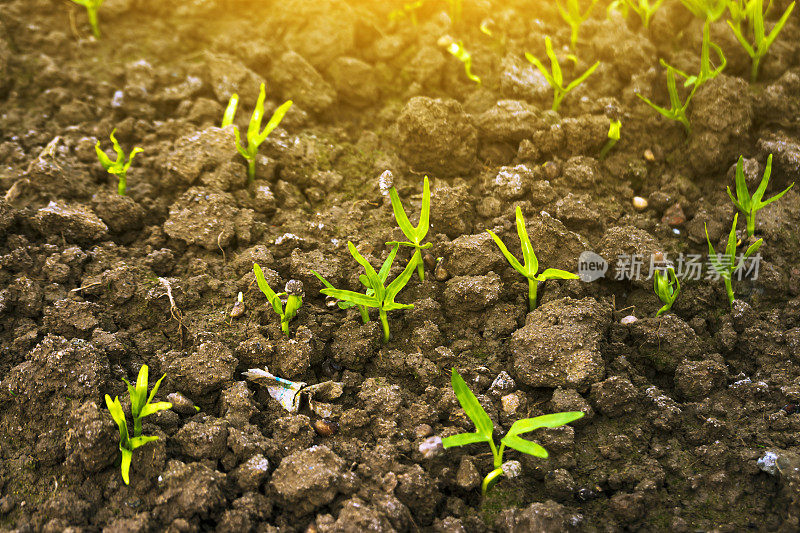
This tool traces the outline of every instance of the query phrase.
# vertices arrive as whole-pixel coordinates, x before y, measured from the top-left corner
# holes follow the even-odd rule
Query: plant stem
[[[422,257],[421,252],[418,247],[414,255],[417,261],[417,271],[420,281],[424,283],[424,263]]]
[[[537,307],[538,297],[537,290],[538,292],[538,281],[535,279],[528,278],[529,288],[529,299],[528,297],[529,305],[529,311],[533,311]]]
[[[753,57],[753,61],[751,69],[751,83],[755,83],[757,80],[760,60],[760,56]]]
[[[142,423],[141,418],[134,418],[134,435],[132,436],[136,437],[141,436],[142,430]]]
[[[362,322],[365,324],[369,322],[370,320],[368,312],[366,306],[360,305],[358,306],[360,311]]]
[[[118,194],[124,196],[126,192],[126,176],[123,174],[118,176]]]
[[[726,277],[723,279],[726,290],[730,305],[733,306],[734,298],[735,300],[734,293],[732,287],[731,279]]]
[[[255,158],[246,160],[248,161],[248,188],[250,188],[254,182],[255,178],[255,173],[256,163]]]
[[[87,9],[88,17],[94,36],[98,39],[100,39],[100,34],[98,22],[97,11],[92,9]]]
[[[385,309],[379,308],[379,314],[381,323],[383,331],[383,342],[384,344],[388,343],[390,338],[390,334],[387,315]]]
[[[754,218],[753,213],[748,213],[746,216],[747,237],[752,237],[754,234]]]
[[[496,483],[498,478],[503,475],[502,468],[498,467],[485,476],[481,485],[482,495],[485,496],[489,489]]]
[[[287,337],[290,336],[288,321],[289,320],[284,317],[282,317],[281,322],[281,328],[284,333]]]

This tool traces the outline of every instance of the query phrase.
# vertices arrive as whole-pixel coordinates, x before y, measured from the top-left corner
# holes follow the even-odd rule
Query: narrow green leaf
[[[412,242],[416,243],[416,233],[408,218],[396,189],[392,187],[389,192],[394,215],[399,227],[400,227],[406,237]]]
[[[223,118],[221,124],[221,128],[224,128],[232,124],[235,117],[239,99],[238,94],[235,93],[230,96],[229,102],[224,113]]]
[[[515,211],[515,219],[517,232],[521,243],[521,248],[525,265],[525,269],[529,275],[535,275],[538,270],[538,260],[532,247],[527,231],[521,209],[518,205]]]
[[[378,276],[382,283],[386,282],[396,255],[399,249],[399,244],[396,244],[390,253],[387,257],[378,273]]]
[[[416,229],[417,243],[418,245],[426,236],[429,229],[429,221],[431,198],[428,176],[424,176],[423,189],[423,194],[420,217],[418,225]]]
[[[513,436],[525,433],[544,427],[551,428],[560,427],[583,417],[585,413],[578,411],[564,412],[550,414],[524,419],[518,420],[512,424],[511,428],[507,431],[507,436]]]
[[[443,438],[442,441],[443,446],[446,450],[448,448],[462,446],[474,443],[483,442],[487,442],[489,439],[484,435],[476,433],[463,433]]]
[[[321,275],[312,269],[311,271],[320,281],[326,288],[333,289],[334,287]]]
[[[123,448],[119,448],[122,456],[121,467],[121,473],[123,480],[126,485],[129,485],[129,475],[132,456],[132,451]]]
[[[742,258],[742,260],[743,260],[749,257],[753,254],[756,253],[763,243],[763,239],[760,238],[749,247],[748,248],[744,254]]]
[[[458,400],[465,412],[477,429],[477,433],[484,436],[488,440],[492,440],[493,430],[493,424],[491,420],[463,379],[458,373],[455,368],[452,368],[451,375],[451,384]]]
[[[258,141],[259,146],[267,137],[281,122],[291,106],[294,103],[290,100],[285,102],[275,110],[267,125],[259,136]]]
[[[384,301],[387,303],[392,303],[399,292],[401,290],[407,285],[417,265],[416,257],[414,255],[402,272],[387,286]]]
[[[153,403],[149,403],[145,405],[140,414],[140,418],[143,418],[160,411],[164,410],[168,410],[172,408],[172,403],[168,402],[157,402]]]
[[[166,376],[165,372],[157,381],[154,386],[148,398],[147,403],[151,403],[154,398],[159,388],[161,383]]]
[[[257,140],[261,124],[263,118],[265,97],[265,84],[261,82],[258,98],[248,126],[247,136],[248,144],[253,144],[253,141]]]
[[[580,277],[576,274],[572,273],[562,270],[558,269],[548,268],[541,273],[537,278],[542,280],[555,279],[577,279]]]
[[[380,303],[375,296],[370,296],[360,293],[352,291],[340,289],[330,289],[326,288],[321,290],[320,292],[325,295],[331,296],[338,299],[358,305],[379,308]]]
[[[274,310],[279,316],[283,316],[283,308],[280,299],[267,283],[261,268],[257,263],[254,263],[254,271],[258,287],[267,298]]]
[[[526,454],[541,458],[548,458],[548,452],[541,446],[533,442],[529,441],[517,436],[506,436],[501,439],[502,443],[509,447]]]
[[[514,269],[524,276],[528,278],[528,274],[525,268],[509,251],[503,242],[495,233],[490,230],[485,230],[490,234],[497,245],[500,248],[501,252]]]
[[[357,250],[352,242],[348,241],[348,248],[351,254],[354,258],[364,269],[371,285],[375,291],[377,299],[379,302],[383,300],[384,296],[384,287],[377,273],[372,266]]]
[[[567,85],[568,86],[564,89],[568,92],[575,88],[589,77],[600,65],[600,61],[597,61],[582,74],[577,78]]]
[[[140,447],[149,442],[157,441],[160,438],[157,436],[140,436],[136,437],[130,439],[131,450],[134,450]]]
[[[97,141],[95,148],[98,159],[105,170],[108,170],[115,164],[100,147],[100,141]]]

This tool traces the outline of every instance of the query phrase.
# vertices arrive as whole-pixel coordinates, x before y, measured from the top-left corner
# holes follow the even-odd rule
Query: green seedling
[[[134,421],[134,432],[132,438],[129,434],[126,417],[118,397],[113,400],[106,393],[105,398],[107,407],[119,430],[120,438],[119,448],[122,455],[121,472],[124,483],[129,485],[129,474],[133,450],[149,442],[158,440],[158,436],[142,436],[142,419],[159,411],[171,409],[173,405],[169,402],[152,402],[166,373],[157,381],[149,395],[147,391],[148,385],[148,365],[143,365],[139,372],[135,386],[131,385],[127,380],[123,379],[127,386],[130,399],[132,416]]]
[[[525,56],[543,75],[554,90],[554,97],[552,107],[552,111],[558,111],[561,102],[566,95],[590,76],[599,65],[599,61],[596,62],[577,78],[571,82],[565,87],[563,85],[563,75],[557,58],[554,52],[550,38],[546,36],[545,38],[546,52],[551,64],[551,68],[552,72],[545,68],[539,59],[531,54],[526,52]]]
[[[752,9],[752,22],[753,28],[754,44],[750,44],[740,29],[729,20],[728,23],[733,31],[737,39],[752,59],[751,72],[751,82],[756,82],[758,75],[759,67],[761,59],[766,55],[770,47],[782,29],[788,19],[794,8],[795,2],[791,3],[768,35],[765,33],[763,13],[763,0],[754,0],[755,3]]]
[[[735,216],[726,246],[725,254],[717,254],[715,251],[708,235],[707,226],[705,229],[709,252],[709,260],[717,274],[722,278],[730,304],[733,305],[735,297],[732,287],[732,277],[735,272],[744,266],[744,261],[758,250],[763,243],[763,239],[759,239],[751,245],[741,257],[737,264],[736,259],[736,250],[737,246],[736,229],[738,218],[738,212]]]
[[[727,8],[729,0],[681,0],[684,6],[695,16],[707,22],[713,22],[720,18]]]
[[[463,0],[447,0],[449,5],[449,9],[451,21],[452,25],[456,25],[461,21],[463,10]]]
[[[747,188],[746,181],[743,169],[743,156],[740,157],[737,163],[735,178],[736,198],[732,193],[730,187],[727,187],[727,192],[733,203],[744,215],[746,219],[746,228],[748,237],[753,236],[755,225],[755,216],[756,212],[769,204],[778,200],[792,188],[794,183],[790,184],[786,189],[766,201],[761,201],[768,185],[771,173],[772,159],[772,153],[768,157],[765,170],[761,181],[755,193],[751,196]]]
[[[235,142],[237,150],[248,163],[248,186],[252,185],[255,179],[256,158],[259,146],[265,141],[267,137],[280,123],[291,106],[293,102],[289,100],[280,105],[274,112],[265,128],[261,131],[261,125],[264,114],[265,90],[265,84],[261,83],[259,95],[249,123],[246,135],[247,147],[242,147],[239,129],[234,125]],[[230,99],[223,118],[222,127],[232,124],[238,103],[238,94],[233,94]]]
[[[100,33],[97,13],[104,0],[72,0],[73,2],[86,8],[88,17],[94,35],[98,40],[100,37]]]
[[[392,250],[378,272],[378,276],[382,283],[385,284],[393,262],[399,249],[399,243],[393,243],[395,244]],[[362,322],[366,324],[370,321],[368,309],[365,305],[358,305],[349,301],[338,301],[338,308],[345,310],[354,307],[358,307],[362,318]],[[325,278],[312,269],[311,271],[327,289],[335,289]],[[375,291],[371,288],[366,288],[365,296],[373,296]]]
[[[735,28],[741,31],[741,26],[743,22],[748,21],[748,30],[753,31],[753,22],[755,18],[756,0],[729,0],[728,7],[731,22],[734,24]],[[765,11],[768,12],[772,5],[772,0],[770,0]],[[759,5],[760,10],[764,5]]]
[[[614,0],[606,7],[606,14],[607,18],[611,18],[611,12],[615,11],[619,12],[622,17],[626,19],[628,15],[629,9],[629,5],[627,0]]]
[[[644,28],[648,29],[651,20],[653,16],[663,3],[665,0],[657,0],[651,3],[650,0],[625,0],[628,6],[640,16]]]
[[[621,135],[621,121],[616,119],[611,119],[608,134],[607,133],[608,139],[607,141],[601,150],[599,156],[600,160],[604,160],[608,153],[616,144],[619,140]]]
[[[698,84],[693,84],[691,91],[682,104],[677,89],[675,76],[677,72],[675,68],[662,61],[662,65],[667,69],[667,85],[671,106],[669,109],[656,105],[646,97],[638,93],[635,94],[652,108],[662,115],[669,119],[680,122],[686,130],[687,134],[691,134],[691,126],[686,114],[686,110],[698,87]]]
[[[388,17],[390,21],[397,21],[406,17],[410,18],[412,25],[416,27],[418,23],[417,11],[422,7],[424,0],[415,0],[415,1],[404,3],[402,7],[394,10],[389,13]]]
[[[566,0],[566,7],[562,4],[562,0],[556,0],[557,7],[562,17],[569,25],[571,29],[571,46],[574,50],[577,44],[579,28],[582,23],[589,18],[591,11],[598,0],[591,0],[588,8],[582,13],[579,0]]]
[[[285,292],[276,294],[271,288],[264,277],[263,271],[257,263],[254,263],[253,267],[257,284],[262,293],[266,296],[274,311],[280,318],[281,328],[285,335],[289,336],[289,321],[294,318],[302,304],[304,294],[302,282],[295,280],[290,280],[285,287]],[[286,304],[284,308],[281,298],[286,296]]]
[[[385,243],[388,245],[397,245],[411,247],[415,249],[412,261],[416,261],[417,271],[420,281],[424,281],[424,264],[421,250],[431,248],[433,243],[421,244],[427,234],[429,227],[430,199],[430,190],[428,178],[425,175],[423,185],[423,194],[421,210],[419,222],[416,227],[412,226],[408,218],[397,193],[396,189],[392,187],[389,192],[392,206],[395,218],[404,235],[410,240],[406,241],[392,241]]]
[[[340,300],[368,308],[373,307],[378,309],[383,332],[383,342],[388,344],[390,334],[387,315],[387,311],[414,308],[413,304],[401,304],[394,301],[398,293],[406,286],[412,275],[417,262],[412,258],[399,276],[386,286],[384,285],[386,280],[382,279],[366,259],[361,256],[353,244],[348,241],[348,249],[356,261],[365,269],[366,275],[359,276],[360,282],[368,289],[372,290],[372,294],[367,294],[346,290],[331,288],[327,287],[321,290],[322,293]]]
[[[127,163],[125,160],[125,154],[114,135],[116,129],[113,129],[110,135],[110,139],[117,157],[113,162],[100,147],[100,141],[97,141],[95,148],[97,156],[101,164],[108,173],[117,177],[118,181],[118,195],[125,195],[127,186],[127,173],[136,154],[140,153],[144,150],[139,147],[135,147],[127,157]]]
[[[540,458],[548,458],[548,452],[541,445],[521,437],[520,435],[542,428],[554,428],[563,426],[583,417],[584,413],[579,411],[555,413],[515,421],[502,439],[498,448],[494,440],[494,425],[484,409],[454,367],[451,372],[451,384],[458,401],[476,428],[475,432],[458,434],[441,439],[444,449],[482,442],[487,442],[491,448],[494,469],[485,476],[481,486],[483,496],[497,483],[503,474],[503,455],[506,447]]]
[[[462,62],[464,66],[466,75],[469,79],[480,85],[482,80],[477,75],[473,74],[471,69],[472,63],[472,56],[464,47],[462,41],[455,41],[449,36],[443,36],[439,41],[440,45],[445,47],[448,52]]]
[[[516,207],[516,227],[521,243],[524,265],[519,262],[509,251],[501,239],[491,230],[487,230],[505,257],[514,269],[527,278],[529,286],[529,311],[533,311],[537,307],[538,293],[538,282],[554,279],[578,279],[578,275],[558,269],[549,268],[538,274],[538,260],[535,254],[526,230],[525,223],[520,207]]]
[[[664,305],[659,310],[655,316],[658,317],[670,310],[680,291],[680,284],[673,267],[669,266],[665,273],[660,270],[655,270],[654,277],[654,291]]]

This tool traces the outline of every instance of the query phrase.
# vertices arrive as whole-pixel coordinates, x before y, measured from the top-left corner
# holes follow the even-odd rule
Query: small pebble
[[[321,436],[325,437],[329,437],[335,435],[338,431],[340,425],[336,422],[331,420],[325,419],[318,419],[313,422],[313,427],[316,432]]]
[[[667,209],[661,219],[662,223],[666,224],[672,227],[679,226],[686,222],[686,217],[684,213],[680,204],[677,203]]]
[[[245,305],[243,301],[243,296],[242,292],[239,292],[237,301],[234,306],[230,313],[230,318],[237,318],[243,315],[245,311]]]
[[[757,464],[760,469],[765,472],[771,475],[777,475],[778,471],[777,464],[778,455],[771,451],[767,451],[762,457],[757,460]]]
[[[650,149],[649,148],[644,151],[643,156],[645,160],[649,162],[653,162],[655,161],[655,157],[654,152]]]
[[[419,425],[415,428],[415,434],[416,438],[423,438],[427,437],[431,435],[433,431],[431,426],[423,423]]]
[[[422,442],[419,446],[419,450],[423,455],[426,459],[430,459],[442,453],[444,450],[441,437],[437,436],[432,436]]]
[[[632,200],[633,207],[640,212],[648,207],[648,202],[645,198],[637,196],[635,196]]]
[[[520,462],[515,460],[510,460],[502,463],[501,467],[505,476],[509,478],[513,478],[517,477],[521,474],[522,470],[522,466]]]
[[[629,315],[624,317],[620,320],[620,323],[626,325],[635,323],[638,319],[634,316],[633,315]]]
[[[176,392],[168,394],[167,399],[172,405],[172,410],[180,414],[189,416],[193,415],[197,412],[193,402],[180,393]]]
[[[519,397],[516,393],[512,393],[504,396],[501,399],[502,408],[504,412],[509,415],[513,415],[519,408],[521,403]]]

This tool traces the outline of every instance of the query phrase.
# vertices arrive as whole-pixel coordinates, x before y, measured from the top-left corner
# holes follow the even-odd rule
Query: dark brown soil
[[[686,279],[672,313],[653,318],[660,305],[648,276],[650,255],[706,254],[704,226],[720,252],[736,212],[725,192],[740,154],[753,190],[770,153],[774,156],[769,196],[800,179],[800,20],[795,12],[763,62],[758,84],[749,84],[749,60],[722,18],[710,31],[729,59],[725,72],[699,89],[689,108],[692,133],[654,113],[634,93],[667,102],[661,58],[692,73],[698,69],[702,25],[675,0],[667,0],[645,31],[635,15],[605,19],[605,1],[581,27],[576,62],[568,58],[569,29],[550,2],[465,0],[462,17],[451,21],[445,1],[425,0],[416,17],[389,22],[390,1],[107,0],[100,10],[102,40],[93,39],[82,7],[57,0],[6,0],[0,7],[0,317],[0,530],[29,531],[656,531],[798,531],[800,523],[800,197],[797,187],[758,214],[756,237],[764,237],[759,277],[733,282],[738,300],[730,308],[720,281]],[[356,290],[361,270],[347,251],[348,239],[377,267],[390,251],[386,241],[404,240],[378,178],[387,169],[415,223],[425,174],[431,179],[432,207],[424,283],[415,276],[397,299],[415,309],[389,312],[392,340],[383,346],[376,314],[368,324],[322,297],[314,269],[336,286]],[[492,468],[488,447],[476,444],[423,456],[420,444],[473,428],[450,389],[450,367],[456,367],[494,420],[498,439],[517,418],[581,409],[587,416],[567,427],[530,434],[551,453],[547,460],[507,452],[523,469],[482,498],[479,481]],[[613,268],[597,282],[549,281],[540,292],[540,308],[527,314],[527,283],[503,258],[485,230],[492,229],[519,255],[513,216],[520,205],[541,266],[576,271],[580,253],[591,250],[612,263],[624,253],[645,257],[640,281],[614,280]],[[144,432],[160,439],[135,451],[129,487],[120,479],[118,434],[102,397],[128,397],[122,378],[133,380],[144,363],[153,379],[166,372],[158,397],[175,407],[145,419]],[[261,148],[255,187],[246,189],[246,165],[220,121],[231,92],[241,95],[236,124],[245,129],[261,82],[267,82],[268,114],[287,98],[295,105]],[[343,394],[289,413],[242,372],[265,367],[281,377],[310,383],[342,382]],[[526,51],[544,58],[544,34],[554,37],[568,81],[599,59],[599,69],[551,112],[552,91],[523,56]],[[287,338],[254,281],[252,263],[259,262],[274,289],[293,279],[303,281],[306,297]],[[116,182],[100,167],[93,148],[115,128],[125,150],[142,147],[128,174],[129,196],[115,196]],[[461,64],[436,43],[445,34],[464,41],[482,85],[469,81]],[[598,160],[611,118],[622,119],[622,138],[606,160]],[[389,277],[398,274],[412,255],[403,247]],[[244,293],[245,314],[230,317],[238,292]],[[774,0],[768,28],[790,2]],[[480,22],[491,16],[495,38],[480,33]],[[648,200],[646,209],[634,209],[634,195]]]

